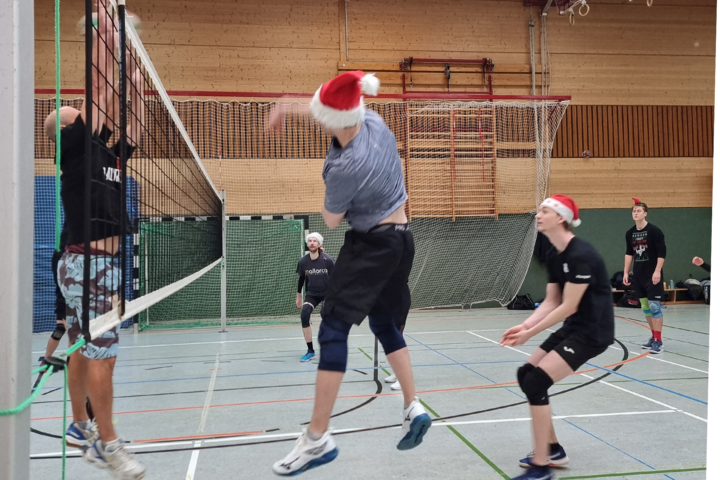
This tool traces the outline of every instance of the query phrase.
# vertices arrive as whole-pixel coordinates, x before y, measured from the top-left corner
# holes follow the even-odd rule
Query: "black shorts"
[[[359,325],[367,315],[392,315],[395,325],[404,325],[410,308],[411,299],[408,282],[415,251],[414,240],[407,224],[383,224],[375,227],[368,232],[359,232],[351,229],[345,233],[345,239],[332,273],[323,309],[323,315],[330,314],[343,321]]]
[[[558,330],[550,335],[539,347],[546,352],[556,351],[575,372],[585,363],[589,360],[602,354],[609,346],[594,346],[585,341],[580,337],[571,333],[567,333],[562,330]]]
[[[313,309],[323,301],[325,297],[316,295],[306,294],[304,299],[304,303],[309,303],[312,305]]]
[[[662,277],[658,284],[654,285],[651,278],[645,279],[641,279],[634,276],[632,285],[638,299],[647,298],[648,300],[661,301],[664,299],[664,287]]]

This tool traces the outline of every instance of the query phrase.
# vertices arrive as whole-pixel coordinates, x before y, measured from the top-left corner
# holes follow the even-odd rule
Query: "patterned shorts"
[[[64,252],[58,265],[57,276],[60,288],[66,303],[66,314],[67,328],[70,345],[74,344],[82,332],[81,322],[82,314],[83,279],[84,255]],[[121,275],[118,258],[107,255],[91,255],[90,266],[90,308],[89,315],[90,321],[110,311],[118,304],[118,293]],[[119,339],[117,326],[82,347],[80,351],[82,355],[90,359],[98,360],[116,357],[118,352],[118,345]]]

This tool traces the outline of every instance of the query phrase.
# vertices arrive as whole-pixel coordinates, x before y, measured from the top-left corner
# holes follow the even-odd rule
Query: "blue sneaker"
[[[567,466],[569,462],[569,458],[561,445],[557,450],[552,451],[548,458],[549,462],[549,466],[555,468],[559,468]],[[528,456],[524,458],[519,461],[519,465],[523,468],[529,468],[532,466],[531,463],[532,457],[534,456],[534,452],[531,452]]]
[[[403,437],[397,445],[397,450],[408,450],[414,448],[422,443],[425,434],[432,424],[432,420],[425,409],[416,397],[414,401],[409,406],[403,410],[403,420],[402,427]]]
[[[97,430],[95,424],[91,422],[88,429],[84,429],[79,426],[77,422],[71,423],[66,432],[65,437],[66,445],[77,448],[89,447],[89,446],[93,445],[98,436]]]
[[[307,362],[314,358],[315,357],[315,353],[313,352],[308,352],[303,356],[301,357],[300,361],[303,362]]]
[[[553,480],[555,477],[551,470],[550,466],[546,466],[538,467],[540,466],[531,465],[530,469],[525,473],[519,476],[515,477],[509,480]]]
[[[659,340],[654,340],[650,349],[650,353],[653,354],[658,354],[662,352],[663,352],[664,348],[663,347],[663,342]]]
[[[655,338],[651,336],[647,343],[646,343],[642,345],[641,346],[642,349],[651,349],[654,339]]]

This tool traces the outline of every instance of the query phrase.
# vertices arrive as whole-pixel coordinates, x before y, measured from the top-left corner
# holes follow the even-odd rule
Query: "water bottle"
[[[674,282],[671,278],[669,285],[670,285],[670,289],[674,289],[675,288],[674,283]]]

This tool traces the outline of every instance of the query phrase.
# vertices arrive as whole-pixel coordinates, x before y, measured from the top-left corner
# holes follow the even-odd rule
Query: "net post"
[[[93,125],[93,24],[93,0],[85,0],[85,98],[84,103],[85,107],[84,186],[83,240],[84,250],[83,285],[81,326],[83,337],[88,341],[90,340],[89,325],[89,317],[90,303],[89,299],[90,285],[90,248],[91,236],[90,232],[91,226],[91,168]]]
[[[126,223],[127,215],[127,194],[126,190],[127,166],[127,80],[125,15],[126,11],[125,0],[118,0],[118,31],[119,47],[119,93],[120,97],[119,106],[119,156],[121,172],[121,183],[120,187],[121,199],[119,247],[121,252],[120,283],[119,294],[120,302],[118,307],[120,319],[125,314],[126,286],[127,254],[126,232],[128,227]]]
[[[226,234],[227,230],[226,225],[227,218],[226,213],[226,191],[221,189],[220,194],[222,204],[221,215],[222,263],[221,261],[221,333],[226,333],[227,315],[227,287],[226,266],[227,262],[226,243]]]
[[[376,383],[378,381],[379,373],[378,368],[379,370],[378,345],[378,341],[377,337],[374,337],[374,361],[373,378]]]
[[[34,109],[33,102],[34,80],[34,3],[23,0],[3,1],[3,13],[0,17],[0,52],[3,62],[3,73],[0,77],[0,111],[4,112],[0,119],[0,140],[5,152],[1,159],[0,189],[3,193],[3,201],[0,205],[0,224],[4,226],[0,239],[0,249],[3,253],[3,279],[0,283],[0,296],[3,300],[3,314],[0,318],[0,327],[3,333],[3,345],[0,351],[0,384],[0,409],[18,405],[27,397],[32,385],[28,367],[31,363],[31,336],[33,276],[34,182]],[[0,446],[0,479],[25,480],[30,478],[30,408],[16,415],[0,417],[0,430],[3,440]]]

